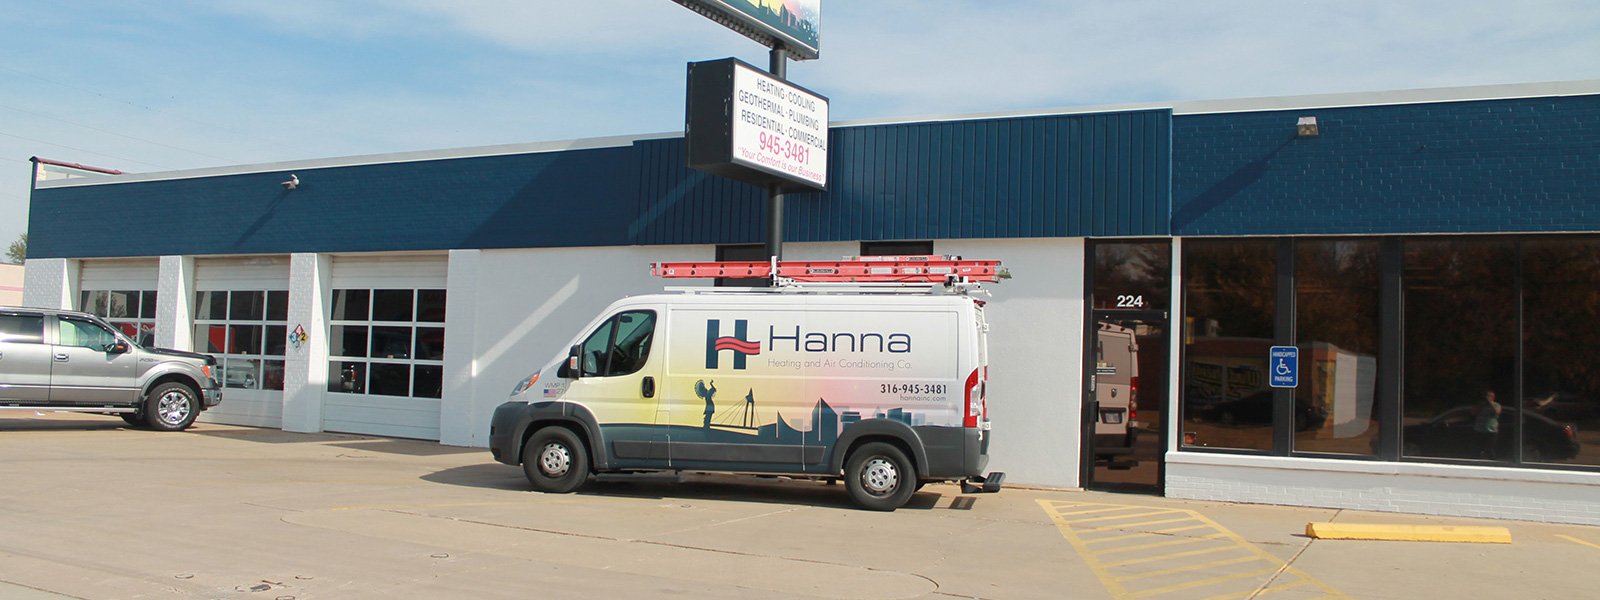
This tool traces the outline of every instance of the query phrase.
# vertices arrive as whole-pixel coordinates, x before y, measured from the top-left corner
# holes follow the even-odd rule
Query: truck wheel
[[[892,511],[906,503],[916,490],[917,476],[911,463],[900,449],[888,443],[873,442],[863,445],[851,454],[847,462],[845,477],[846,488],[852,500],[863,508],[880,511]]]
[[[147,424],[144,415],[137,413],[122,413],[119,415],[130,427],[142,427]]]
[[[143,413],[146,417],[145,421],[152,428],[163,431],[178,431],[188,428],[194,421],[200,411],[200,404],[195,392],[189,387],[177,382],[168,382],[157,386],[147,395]]]
[[[529,438],[523,449],[523,469],[527,478],[536,490],[548,493],[570,493],[585,483],[589,475],[588,457],[583,442],[567,428],[556,426],[550,426],[539,430]]]

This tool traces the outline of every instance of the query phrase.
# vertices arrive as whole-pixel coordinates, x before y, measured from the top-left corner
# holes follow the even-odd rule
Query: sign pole
[[[766,244],[767,255],[773,260],[782,260],[784,216],[784,196],[780,183],[769,183],[768,188],[769,199],[766,220],[767,237]],[[769,51],[769,73],[780,81],[786,81],[786,68],[787,56],[783,45],[779,42]]]

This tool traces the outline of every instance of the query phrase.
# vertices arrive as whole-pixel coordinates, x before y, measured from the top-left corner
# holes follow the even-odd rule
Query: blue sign
[[[1270,350],[1269,379],[1271,387],[1286,388],[1293,388],[1298,386],[1298,348],[1294,346],[1272,346]]]

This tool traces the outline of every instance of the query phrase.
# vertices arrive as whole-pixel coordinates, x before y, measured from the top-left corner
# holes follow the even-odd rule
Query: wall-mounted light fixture
[[[300,183],[297,176],[292,173],[289,179],[280,183],[287,190],[293,190],[297,188]]]
[[[1315,137],[1319,135],[1319,128],[1316,116],[1303,116],[1298,118],[1297,125],[1297,137]]]

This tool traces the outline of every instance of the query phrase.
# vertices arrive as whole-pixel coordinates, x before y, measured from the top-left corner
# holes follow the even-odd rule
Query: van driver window
[[[60,339],[58,345],[92,348],[98,350],[102,350],[117,341],[113,333],[93,323],[64,319],[60,319]]]
[[[631,374],[642,368],[647,361],[653,336],[655,314],[651,311],[627,311],[619,314],[600,325],[581,346],[581,368],[583,376],[618,376]]]

